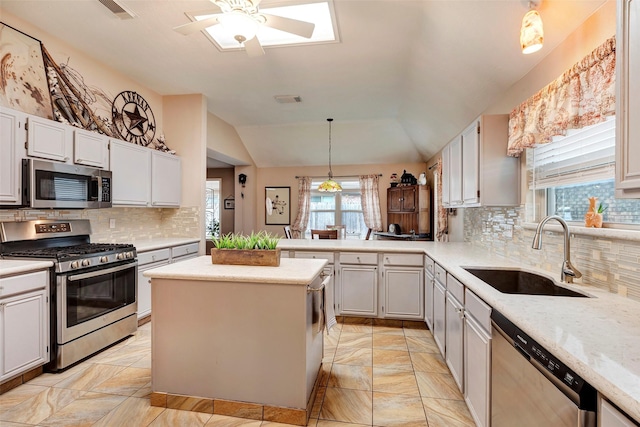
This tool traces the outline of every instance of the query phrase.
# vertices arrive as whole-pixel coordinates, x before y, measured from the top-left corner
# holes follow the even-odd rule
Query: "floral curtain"
[[[298,200],[297,215],[295,220],[291,227],[293,238],[303,238],[309,221],[310,207],[311,184],[312,180],[310,177],[300,177],[298,183]]]
[[[537,144],[548,143],[555,135],[565,135],[568,129],[576,129],[604,121],[607,116],[615,114],[615,37],[612,37],[554,81],[517,107],[510,113],[509,130],[508,156],[518,157],[523,150]]]
[[[361,196],[361,202],[365,225],[372,231],[382,231],[382,221],[379,196],[379,175],[364,175],[359,177]]]
[[[435,173],[437,177],[437,233],[435,237],[437,241],[448,241],[448,218],[447,209],[443,207],[442,202],[442,159],[439,159],[437,163],[437,167]]]

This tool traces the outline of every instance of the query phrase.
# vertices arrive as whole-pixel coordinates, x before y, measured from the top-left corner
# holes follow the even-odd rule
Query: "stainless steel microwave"
[[[23,199],[23,205],[33,208],[78,209],[108,208],[112,206],[112,172],[91,167],[31,159],[24,159],[23,164],[23,185],[26,190]]]

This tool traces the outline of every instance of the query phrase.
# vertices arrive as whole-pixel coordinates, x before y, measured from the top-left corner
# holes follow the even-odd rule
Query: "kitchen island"
[[[279,267],[262,267],[213,265],[208,255],[146,271],[144,275],[151,278],[153,314],[152,319],[152,405],[300,425],[306,425],[312,406],[323,354],[322,292],[318,292],[323,283],[321,273],[327,261],[308,259],[282,259]]]

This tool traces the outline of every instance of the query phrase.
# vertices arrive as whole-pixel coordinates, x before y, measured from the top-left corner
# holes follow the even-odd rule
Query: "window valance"
[[[567,129],[576,129],[603,121],[607,116],[615,114],[615,35],[554,81],[510,112],[509,129],[508,156],[518,157],[524,149],[540,144],[551,142],[552,136],[565,135]]]

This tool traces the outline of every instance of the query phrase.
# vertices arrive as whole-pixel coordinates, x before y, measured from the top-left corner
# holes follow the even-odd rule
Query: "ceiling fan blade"
[[[279,30],[297,35],[302,37],[309,38],[312,36],[316,24],[269,14],[261,13],[266,19],[266,23],[263,25]]]
[[[172,29],[184,35],[188,35],[205,29],[218,24],[217,16],[213,16],[199,21],[196,21],[175,27]]]
[[[264,51],[257,37],[253,37],[253,38],[244,42],[244,46],[247,54],[250,57],[255,57],[264,55]]]

